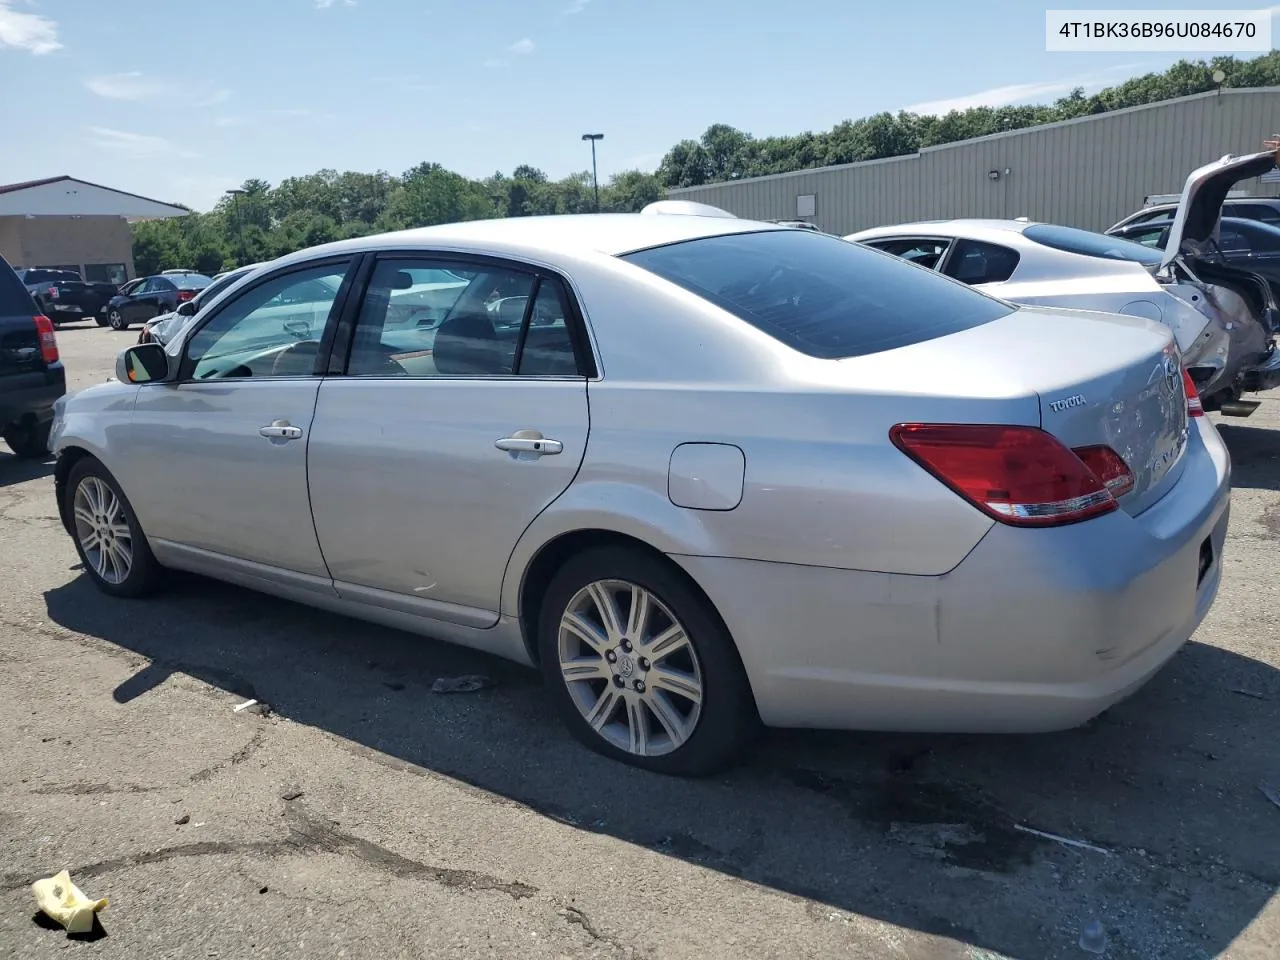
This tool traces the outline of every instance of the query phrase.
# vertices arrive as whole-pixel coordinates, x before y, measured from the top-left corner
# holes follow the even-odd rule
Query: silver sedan
[[[762,725],[931,731],[1049,731],[1077,726],[1140,687],[1185,643],[1210,607],[1218,587],[1229,502],[1229,460],[1213,425],[1202,415],[1169,328],[1140,318],[1016,307],[894,257],[815,232],[727,218],[660,213],[479,221],[339,242],[268,263],[210,302],[170,343],[133,345],[117,359],[117,377],[60,403],[52,437],[61,516],[94,582],[109,595],[136,597],[157,587],[166,568],[195,571],[314,606],[447,640],[540,668],[571,731],[603,754],[663,773],[705,774],[735,759]],[[396,291],[428,290],[415,312],[395,311]]]

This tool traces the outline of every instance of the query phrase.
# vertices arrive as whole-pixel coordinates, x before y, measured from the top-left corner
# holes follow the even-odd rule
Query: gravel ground
[[[23,464],[0,451],[0,717],[7,735],[0,772],[0,957],[379,957],[909,958],[913,960],[1089,957],[1077,944],[1082,927],[1096,919],[1108,931],[1108,958],[1275,958],[1280,938],[1280,810],[1259,787],[1280,791],[1280,662],[1276,555],[1280,536],[1280,396],[1269,396],[1254,417],[1222,427],[1236,463],[1233,515],[1220,599],[1193,641],[1142,692],[1082,730],[1044,737],[942,737],[775,733],[748,765],[718,780],[687,782],[648,776],[586,753],[561,730],[535,675],[503,662],[187,576],[154,601],[110,601],[91,588],[57,520],[49,466]],[[91,896],[111,899],[96,935],[79,941],[37,924],[29,882],[66,867]],[[76,389],[107,377],[116,351],[136,335],[68,326],[58,338]],[[495,688],[443,697],[429,691],[438,676],[488,673]],[[249,696],[273,705],[267,717],[232,709]],[[1093,849],[1061,844],[1020,826],[1090,843]]]

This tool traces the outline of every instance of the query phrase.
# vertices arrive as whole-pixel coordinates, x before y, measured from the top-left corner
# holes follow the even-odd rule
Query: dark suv
[[[0,434],[17,456],[41,460],[47,456],[54,402],[66,392],[65,369],[60,361],[53,325],[50,319],[40,313],[30,293],[7,262],[0,257]]]

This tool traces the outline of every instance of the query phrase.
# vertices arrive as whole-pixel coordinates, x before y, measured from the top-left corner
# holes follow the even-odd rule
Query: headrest
[[[486,315],[478,313],[464,313],[447,319],[437,331],[432,349],[432,355],[437,372],[444,375],[492,375],[511,371],[502,369],[502,353],[491,322]]]

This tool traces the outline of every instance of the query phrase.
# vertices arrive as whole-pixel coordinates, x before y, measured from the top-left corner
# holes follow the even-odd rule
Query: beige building
[[[939,218],[1027,218],[1100,231],[1141,207],[1150,195],[1179,194],[1190,171],[1225,155],[1263,151],[1263,140],[1280,131],[1280,86],[1212,92],[923,149],[913,155],[670,190],[668,197],[712,204],[741,217],[764,220],[803,219],[840,236],[875,226]],[[1238,185],[1245,193],[1263,196],[1277,195],[1277,183],[1255,180]]]
[[[66,176],[0,186],[0,255],[13,267],[70,269],[80,273],[86,280],[119,284],[134,277],[130,221],[185,216],[186,209]]]

